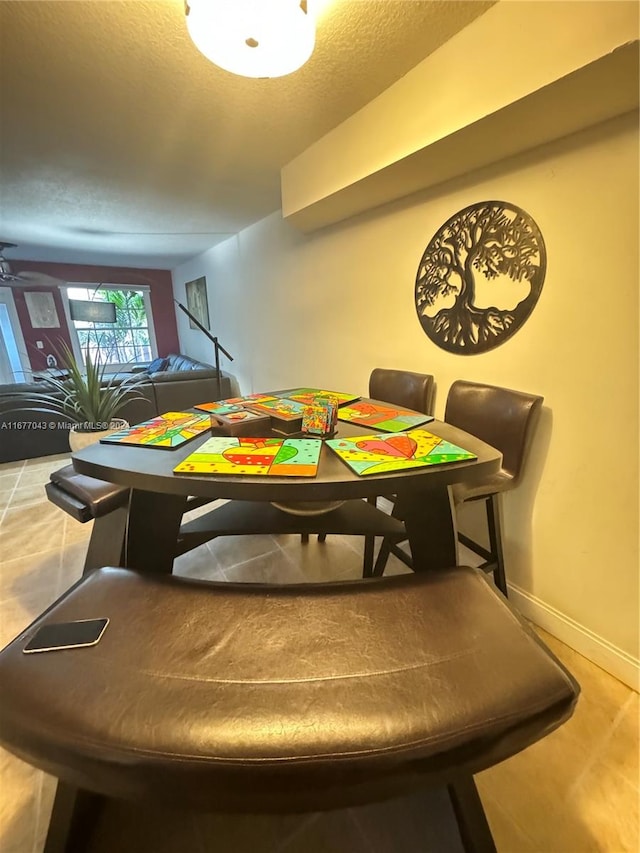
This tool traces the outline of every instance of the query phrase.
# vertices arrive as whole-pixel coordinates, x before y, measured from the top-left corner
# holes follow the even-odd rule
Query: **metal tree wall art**
[[[428,337],[440,347],[451,352],[470,355],[487,351],[502,344],[522,326],[531,313],[540,295],[546,272],[546,251],[540,230],[529,214],[520,208],[503,201],[487,201],[470,205],[457,213],[441,226],[429,243],[421,259],[416,278],[415,302],[419,320]]]

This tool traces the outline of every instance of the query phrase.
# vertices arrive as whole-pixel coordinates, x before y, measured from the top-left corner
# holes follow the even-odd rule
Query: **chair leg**
[[[372,577],[381,577],[384,573],[391,550],[391,542],[385,537],[382,541],[372,572]]]
[[[374,564],[375,536],[365,536],[363,560],[363,578],[374,577]],[[367,502],[372,506],[377,507],[377,496],[367,497]]]
[[[372,577],[373,561],[374,537],[365,537],[365,545],[363,569],[363,577]],[[326,541],[327,533],[319,533],[316,540],[320,543],[324,543]],[[302,534],[302,542],[304,543],[309,541],[308,534]],[[376,498],[369,498],[367,499],[370,504],[376,505]]]
[[[496,848],[486,816],[473,777],[469,776],[457,780],[447,785],[449,795],[459,828],[462,843],[465,853],[496,853]]]
[[[390,545],[390,553],[392,554],[409,568],[413,570],[413,563],[411,555],[406,553],[400,546],[403,543],[394,543]]]
[[[374,560],[373,562],[375,543],[375,537],[371,535],[372,536],[365,536],[364,541],[363,568],[363,578],[369,578],[374,576]]]
[[[86,853],[91,834],[100,808],[106,799],[102,796],[58,781],[50,822],[44,848],[44,853]]]
[[[304,544],[308,544],[309,540],[309,534],[307,533],[302,533],[301,536],[301,542]]]
[[[508,597],[508,592],[505,569],[502,539],[502,518],[500,498],[501,498],[501,493],[493,493],[486,502],[487,521],[490,545],[491,552],[495,561],[495,567],[493,573],[494,581],[497,588],[503,593],[505,597]]]

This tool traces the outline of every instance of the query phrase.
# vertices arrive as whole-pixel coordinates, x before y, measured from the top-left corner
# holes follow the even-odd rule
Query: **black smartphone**
[[[109,622],[109,618],[99,618],[61,623],[54,623],[42,626],[34,635],[23,649],[23,653],[32,653],[93,646],[100,640]]]

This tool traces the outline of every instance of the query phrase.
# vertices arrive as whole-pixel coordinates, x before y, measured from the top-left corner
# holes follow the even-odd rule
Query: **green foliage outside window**
[[[88,298],[94,301],[110,302],[116,306],[116,323],[105,323],[82,321],[73,321],[82,353],[90,352],[94,358],[100,358],[105,365],[126,364],[149,361],[153,358],[149,329],[149,325],[143,293],[132,289],[116,289],[104,288],[91,291],[78,288],[69,288],[70,298]]]

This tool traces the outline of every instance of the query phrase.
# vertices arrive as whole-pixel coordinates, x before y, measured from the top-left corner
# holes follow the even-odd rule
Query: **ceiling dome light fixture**
[[[189,35],[202,54],[219,67],[238,75],[259,78],[284,76],[300,68],[311,56],[315,43],[315,22],[305,0],[185,0],[186,22]]]

